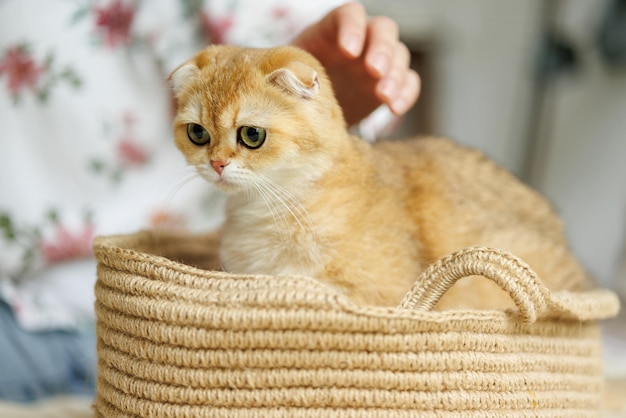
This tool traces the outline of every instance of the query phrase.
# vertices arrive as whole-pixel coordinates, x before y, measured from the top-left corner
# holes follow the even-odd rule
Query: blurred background
[[[388,15],[399,23],[402,38],[412,51],[413,65],[422,76],[422,96],[396,134],[431,133],[448,136],[460,142],[479,148],[519,177],[547,195],[564,219],[574,252],[602,286],[613,288],[626,298],[626,0],[530,0],[524,1],[466,0],[363,0],[370,15]]]

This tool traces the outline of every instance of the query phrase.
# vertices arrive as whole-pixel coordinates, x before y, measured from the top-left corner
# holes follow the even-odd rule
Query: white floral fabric
[[[217,226],[221,220],[220,198],[187,167],[174,145],[170,129],[171,111],[166,75],[208,43],[226,43],[253,46],[268,46],[288,42],[294,35],[343,1],[296,2],[289,0],[101,0],[1,0],[0,5],[0,297],[11,306],[19,323],[28,330],[74,328],[93,323],[95,265],[90,250],[95,235],[132,232],[144,228],[174,228],[205,229]]]

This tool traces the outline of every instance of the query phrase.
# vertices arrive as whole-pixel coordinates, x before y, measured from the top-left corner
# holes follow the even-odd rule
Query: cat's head
[[[254,188],[256,182],[270,180],[283,186],[303,184],[303,180],[310,180],[321,177],[332,165],[332,158],[337,152],[338,136],[345,136],[345,121],[323,67],[309,54],[295,47],[283,47],[267,49],[250,49],[228,46],[210,46],[182,65],[171,74],[170,78],[177,104],[177,112],[174,122],[175,142],[189,163],[195,166],[200,175],[226,192],[237,192]]]

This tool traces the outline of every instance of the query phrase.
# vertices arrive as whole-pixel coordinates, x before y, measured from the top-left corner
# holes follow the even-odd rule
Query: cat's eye
[[[190,141],[196,145],[200,146],[208,144],[210,141],[210,136],[206,129],[202,126],[198,124],[193,123],[189,123],[187,126],[187,134]]]
[[[256,149],[262,146],[266,138],[266,130],[262,128],[247,126],[243,126],[238,129],[237,136],[238,142],[251,149]]]

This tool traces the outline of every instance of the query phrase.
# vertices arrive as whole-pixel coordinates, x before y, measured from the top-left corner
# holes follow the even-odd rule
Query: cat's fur
[[[177,146],[202,177],[229,194],[220,250],[221,261],[225,270],[237,273],[305,275],[321,279],[339,288],[360,304],[396,305],[426,266],[441,257],[465,246],[489,246],[507,250],[527,261],[551,289],[572,289],[586,286],[585,273],[569,252],[560,221],[544,198],[478,152],[441,138],[419,138],[402,141],[383,141],[371,145],[349,134],[341,111],[323,67],[310,54],[296,48],[248,49],[225,46],[211,46],[177,69],[170,77],[178,104],[174,127]],[[499,307],[510,305],[510,301],[495,285],[483,278],[475,277],[458,282],[438,306]],[[265,127],[268,136],[262,147],[250,150],[237,141],[237,129],[242,126]],[[210,144],[199,146],[191,142],[186,131],[189,123],[201,124],[210,135]],[[219,161],[215,170],[209,161]]]

